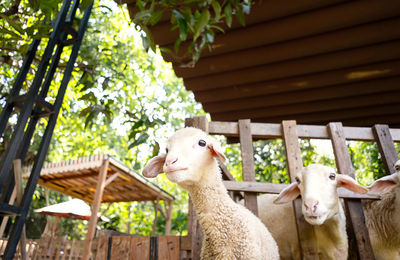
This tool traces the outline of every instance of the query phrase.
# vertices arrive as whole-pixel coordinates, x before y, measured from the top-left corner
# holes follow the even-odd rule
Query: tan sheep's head
[[[301,194],[302,200],[302,212],[306,221],[313,225],[322,225],[326,220],[331,218],[339,212],[339,200],[337,190],[338,187],[343,187],[357,193],[367,193],[368,189],[356,183],[355,179],[343,174],[337,174],[333,168],[319,164],[311,164],[301,170],[296,176],[296,181],[283,190],[281,192],[274,202],[275,204],[285,203],[296,199],[299,194]]]
[[[160,155],[153,158],[149,161],[143,170],[142,174],[146,177],[153,178],[159,174],[164,172],[170,181],[183,185],[191,185],[200,181],[208,174],[216,174],[216,168],[218,165],[215,158],[219,158],[223,163],[226,159],[219,144],[216,141],[201,130],[189,127],[177,131],[173,136],[169,138],[166,149],[166,154]]]

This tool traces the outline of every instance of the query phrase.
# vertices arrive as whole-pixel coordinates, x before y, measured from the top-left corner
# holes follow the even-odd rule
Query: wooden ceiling
[[[205,50],[194,68],[183,67],[189,58],[163,53],[164,59],[172,62],[176,75],[183,78],[185,87],[193,92],[196,99],[211,116],[212,120],[227,121],[249,118],[254,122],[279,122],[292,119],[304,124],[324,124],[334,121],[340,121],[349,126],[370,126],[377,123],[388,124],[392,127],[400,127],[400,0],[369,0],[355,1],[333,0],[309,0],[295,1],[264,0],[256,2],[246,20],[246,28],[236,23],[223,34],[217,35],[211,52]],[[164,16],[161,23],[151,28],[156,44],[173,49],[173,45],[178,36],[176,31],[171,32],[168,17]],[[132,18],[135,11],[134,1],[127,0],[128,7]],[[189,45],[183,42],[183,49]]]

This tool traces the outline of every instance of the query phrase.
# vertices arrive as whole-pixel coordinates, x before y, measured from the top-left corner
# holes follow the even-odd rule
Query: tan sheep
[[[263,222],[277,241],[282,259],[300,259],[300,251],[298,241],[293,208],[291,203],[287,203],[293,200],[300,194],[302,198],[302,212],[305,220],[314,226],[315,235],[317,248],[320,259],[347,259],[348,253],[348,242],[346,230],[346,220],[342,204],[338,196],[337,188],[342,187],[358,193],[366,193],[368,189],[357,184],[351,177],[341,174],[336,174],[334,170],[330,167],[318,164],[311,164],[300,171],[296,177],[296,182],[292,183],[277,196],[268,194],[263,195],[258,197],[259,212],[259,216]],[[273,202],[278,203],[286,203],[281,205],[274,205]]]
[[[168,140],[167,149],[167,154],[157,156],[150,160],[143,170],[143,175],[147,177],[155,177],[160,173],[165,172],[168,179],[177,184],[188,191],[192,199],[194,207],[204,234],[203,244],[201,254],[201,259],[240,259],[244,260],[255,259],[279,259],[278,246],[267,229],[256,216],[242,206],[235,203],[229,196],[222,182],[221,173],[216,158],[224,162],[225,158],[218,143],[201,130],[194,128],[185,128],[178,131]]]
[[[378,260],[387,260],[400,259],[400,160],[398,160],[395,165],[397,172],[381,178],[377,180],[369,187],[370,193],[381,194],[381,200],[371,201],[368,200],[363,202],[364,209],[366,220],[366,224],[368,228],[371,242],[375,257]]]

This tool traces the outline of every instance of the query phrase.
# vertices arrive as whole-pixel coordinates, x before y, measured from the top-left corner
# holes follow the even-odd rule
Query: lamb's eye
[[[300,177],[295,177],[295,181],[299,184],[301,183],[300,179],[298,178]]]
[[[329,177],[331,180],[335,180],[336,176],[336,174],[334,173],[330,173]]]
[[[168,153],[168,148],[166,148],[166,153]]]
[[[200,141],[199,139],[198,145],[202,147],[205,147],[206,145],[206,141],[205,141],[201,139]]]

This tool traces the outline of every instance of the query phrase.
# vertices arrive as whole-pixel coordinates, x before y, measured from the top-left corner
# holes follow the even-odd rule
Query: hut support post
[[[98,182],[96,188],[95,196],[94,200],[92,204],[92,213],[89,221],[89,225],[88,230],[85,241],[83,256],[82,260],[88,260],[90,256],[91,246],[95,231],[95,230],[97,223],[97,214],[99,210],[102,196],[103,194],[104,189],[106,185],[105,184],[108,168],[109,163],[109,159],[105,159],[103,163],[99,174]]]
[[[167,211],[166,220],[165,235],[169,236],[171,232],[172,216],[172,209],[173,205],[172,201],[168,201],[168,206]],[[164,201],[165,203],[167,202],[165,201]]]

